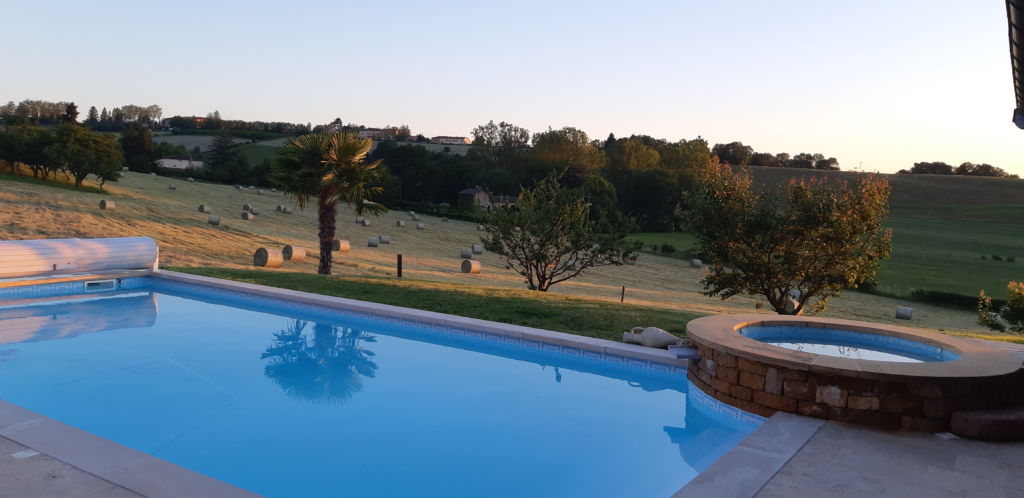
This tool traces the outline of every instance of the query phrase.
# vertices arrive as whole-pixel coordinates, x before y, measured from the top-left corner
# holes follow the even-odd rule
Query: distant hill
[[[893,215],[920,218],[1024,224],[1024,179],[935,175],[879,174],[888,180],[892,188],[891,209]],[[821,171],[789,168],[751,167],[755,182],[763,187],[778,185],[794,177],[828,176],[850,179],[861,173],[846,171]]]

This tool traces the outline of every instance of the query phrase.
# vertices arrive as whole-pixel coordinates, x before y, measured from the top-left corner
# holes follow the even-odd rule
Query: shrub
[[[664,254],[673,254],[676,252],[676,248],[672,245],[668,244],[662,244],[660,248],[661,252]]]
[[[1008,256],[1007,258],[1006,256],[1006,261],[1009,262],[1015,262],[1015,256]]]
[[[979,294],[977,307],[978,317],[978,323],[994,330],[1018,333],[1024,333],[1024,282],[1018,282],[1010,281],[1007,286],[1007,290],[1009,298],[1005,305],[999,306],[994,303],[992,299],[987,296],[983,290]]]
[[[992,255],[991,258],[994,261],[1002,261],[1002,257],[1001,257],[997,255]]]

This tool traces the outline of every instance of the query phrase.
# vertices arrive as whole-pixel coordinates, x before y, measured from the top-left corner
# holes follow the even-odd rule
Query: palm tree
[[[304,208],[311,198],[317,197],[320,252],[319,274],[330,274],[332,263],[332,247],[336,231],[337,203],[347,202],[358,215],[369,214],[377,215],[387,211],[383,206],[371,200],[382,192],[380,167],[381,161],[366,162],[366,157],[372,145],[372,140],[358,138],[357,134],[346,132],[308,134],[290,139],[283,148],[274,166],[272,179],[295,198],[300,209]]]

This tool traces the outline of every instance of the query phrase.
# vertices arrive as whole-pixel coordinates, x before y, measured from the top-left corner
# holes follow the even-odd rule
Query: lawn
[[[347,298],[532,327],[618,341],[624,331],[639,325],[660,327],[680,335],[685,335],[685,323],[701,315],[686,312],[587,299],[515,289],[463,285],[386,277],[342,277],[300,273],[218,268],[168,268],[175,271]]]
[[[264,145],[262,142],[243,144],[236,147],[237,151],[245,155],[250,165],[255,166],[260,164],[265,160],[274,161],[281,147]]]

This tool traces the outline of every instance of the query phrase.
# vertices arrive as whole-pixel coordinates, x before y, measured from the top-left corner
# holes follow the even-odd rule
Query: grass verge
[[[386,277],[342,277],[300,273],[218,268],[188,268],[176,267],[169,270],[193,274],[379,303],[551,330],[610,340],[621,340],[621,333],[635,326],[657,326],[678,335],[685,335],[685,323],[702,315],[673,310],[668,310],[514,289],[470,286]]]

